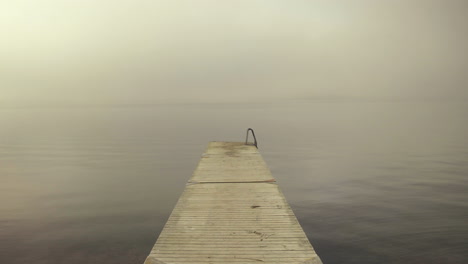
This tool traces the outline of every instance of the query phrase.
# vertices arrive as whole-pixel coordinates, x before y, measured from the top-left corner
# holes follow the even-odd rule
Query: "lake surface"
[[[325,264],[344,263],[468,263],[468,102],[408,102],[286,101],[254,104],[190,104],[100,107],[0,108],[0,263],[5,264],[143,263],[209,141],[244,141],[247,127],[255,129],[261,152],[317,252]]]

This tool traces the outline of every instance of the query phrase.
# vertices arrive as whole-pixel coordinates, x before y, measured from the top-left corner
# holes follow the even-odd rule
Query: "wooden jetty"
[[[306,236],[298,221],[267,167],[256,146],[230,142],[211,142],[208,146],[179,200],[147,259],[144,264],[208,263],[212,264],[223,263],[298,263],[317,264],[322,263]]]

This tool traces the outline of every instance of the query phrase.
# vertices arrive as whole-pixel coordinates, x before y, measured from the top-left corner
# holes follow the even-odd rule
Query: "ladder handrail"
[[[254,144],[257,149],[258,147],[258,146],[255,134],[253,129],[252,128],[248,128],[247,131],[246,139],[245,144],[245,145],[249,145],[248,144],[249,131],[251,131],[254,139]]]

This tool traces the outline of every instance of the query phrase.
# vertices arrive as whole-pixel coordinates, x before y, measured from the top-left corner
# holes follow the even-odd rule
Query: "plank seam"
[[[269,180],[251,181],[226,181],[222,182],[212,181],[207,182],[203,181],[203,182],[194,181],[190,181],[185,185],[203,184],[220,184],[227,183],[225,184],[240,183],[276,183],[276,181],[275,179],[271,179]]]

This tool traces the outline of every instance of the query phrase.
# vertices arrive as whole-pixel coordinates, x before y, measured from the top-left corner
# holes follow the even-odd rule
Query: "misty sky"
[[[346,97],[389,97],[468,98],[468,0],[386,0],[354,0],[345,1],[317,0],[288,1],[266,0],[240,0],[230,1],[208,0],[177,1],[137,0],[128,1],[116,0],[0,0],[0,104],[57,103],[135,103],[232,101],[283,98]]]

